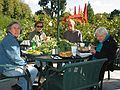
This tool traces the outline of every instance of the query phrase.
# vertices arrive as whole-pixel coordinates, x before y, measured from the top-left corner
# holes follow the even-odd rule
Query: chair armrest
[[[18,65],[14,65],[8,64],[0,64],[0,67],[18,67]]]
[[[23,76],[21,77],[25,76],[29,76],[30,78],[30,74],[28,70],[27,71],[27,67],[26,69],[24,65],[23,69],[21,66],[8,64],[0,64],[0,67],[7,67],[11,69],[5,71],[5,72],[9,71],[14,70],[17,68],[18,68],[22,69],[25,75],[21,75],[13,76],[8,76],[3,73],[1,73],[3,76],[8,77],[18,77]]]
[[[24,68],[23,66],[23,68],[17,65],[3,64],[5,65],[1,64],[0,63],[0,67],[9,67],[13,69],[9,69],[12,70],[16,69],[14,68],[19,68],[23,70],[24,74],[22,75],[10,76],[9,74],[8,76],[3,73],[1,73],[2,76],[6,78],[15,78],[24,77],[27,81],[27,90],[29,90],[29,82],[31,87],[32,87],[32,81],[31,80],[29,70],[28,72],[27,68]],[[9,71],[9,70],[6,70],[6,72]]]

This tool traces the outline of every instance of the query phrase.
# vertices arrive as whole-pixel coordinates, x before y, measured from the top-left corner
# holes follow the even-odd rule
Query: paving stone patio
[[[105,72],[104,81],[103,86],[103,90],[120,90],[120,70],[115,70],[114,72],[110,72],[110,80],[108,80],[108,72]]]

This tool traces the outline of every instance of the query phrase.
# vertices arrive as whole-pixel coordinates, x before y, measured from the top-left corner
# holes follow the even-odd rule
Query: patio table
[[[55,59],[53,58],[49,55],[42,55],[44,56],[39,56],[35,57],[35,59],[34,60],[39,62],[41,65],[41,66],[40,70],[41,68],[40,72],[38,80],[39,85],[40,83],[41,78],[43,75],[43,73],[45,73],[43,69],[42,68],[44,65],[42,65],[44,61],[48,67],[49,68],[51,68],[51,66],[49,66],[49,63],[57,63],[57,67],[56,67],[58,70],[62,68],[64,62],[64,64],[67,64],[77,62],[81,62],[88,58],[88,57],[81,58],[80,56],[77,56],[73,58],[72,57],[68,58],[61,58]],[[48,63],[48,64],[47,65],[47,63]]]
[[[77,62],[84,62],[82,61],[87,60],[88,56],[86,57],[82,57],[83,55],[80,57],[81,56],[71,57],[61,57],[57,55],[53,56],[44,54],[36,55],[32,54],[28,54],[24,53],[24,54],[26,57],[27,62],[30,63],[32,62],[33,63],[37,66],[39,72],[38,75],[38,81],[37,81],[40,86],[40,81],[42,76],[45,76],[48,69],[49,68],[51,68],[52,67],[53,69],[53,65],[51,64],[56,63],[57,65],[57,67],[54,67],[59,70],[61,69],[63,65]],[[45,62],[45,66],[44,64]],[[57,58],[54,58],[55,57]]]

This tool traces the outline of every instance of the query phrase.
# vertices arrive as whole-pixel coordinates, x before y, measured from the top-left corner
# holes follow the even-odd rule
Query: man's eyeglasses
[[[42,28],[44,26],[35,26],[38,28]]]

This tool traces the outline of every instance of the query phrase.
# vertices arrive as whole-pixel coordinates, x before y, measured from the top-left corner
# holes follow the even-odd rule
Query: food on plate
[[[67,51],[65,52],[61,52],[60,51],[59,56],[64,57],[71,57],[72,56],[72,52],[71,51]]]
[[[89,48],[88,47],[80,48],[82,47],[78,48],[78,51],[81,52],[89,52]]]
[[[89,51],[89,48],[82,48],[81,51]]]
[[[25,51],[28,53],[26,54],[38,54],[36,55],[40,54],[44,54],[43,53],[37,50],[31,50],[33,49]]]

